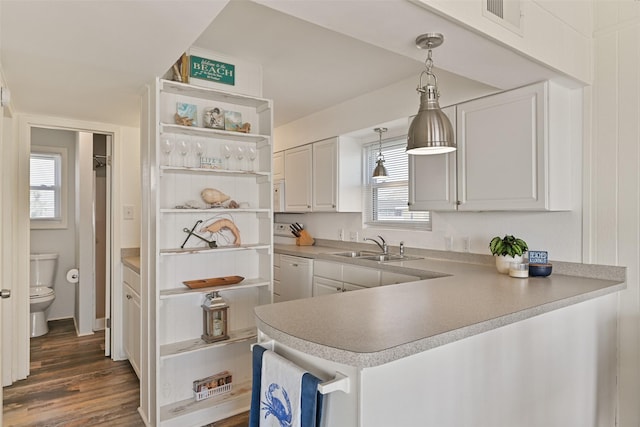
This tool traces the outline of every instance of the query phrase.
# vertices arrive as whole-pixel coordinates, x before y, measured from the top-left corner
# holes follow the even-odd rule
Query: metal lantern
[[[203,332],[202,339],[208,343],[228,339],[228,311],[229,307],[222,297],[219,296],[218,292],[212,292],[214,293],[207,294],[204,302],[201,307],[203,308]]]

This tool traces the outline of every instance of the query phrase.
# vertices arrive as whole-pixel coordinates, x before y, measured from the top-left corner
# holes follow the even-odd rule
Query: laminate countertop
[[[138,256],[130,256],[126,257],[122,257],[122,264],[137,273],[140,274],[140,257]]]
[[[625,289],[626,268],[622,267],[604,266],[553,262],[554,273],[548,277],[513,278],[497,272],[489,256],[426,251],[423,259],[398,262],[380,262],[341,257],[333,254],[345,249],[339,247],[275,245],[276,253],[347,263],[418,276],[425,279],[413,282],[368,288],[361,290],[255,307],[255,313],[258,329],[277,341],[292,348],[324,359],[357,367],[371,367],[383,364],[535,316]],[[447,260],[448,254],[458,258]]]

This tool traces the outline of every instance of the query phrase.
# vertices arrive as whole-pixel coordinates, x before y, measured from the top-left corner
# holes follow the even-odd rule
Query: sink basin
[[[375,254],[377,255],[366,256],[362,256],[358,259],[372,260],[381,262],[400,261],[406,261],[422,259],[422,257],[410,256],[395,254]]]
[[[361,258],[365,257],[374,256],[376,255],[376,252],[366,251],[347,251],[349,252],[332,253],[332,255],[354,258]]]

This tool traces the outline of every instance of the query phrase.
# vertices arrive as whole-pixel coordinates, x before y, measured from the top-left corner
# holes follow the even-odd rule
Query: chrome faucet
[[[386,255],[388,254],[388,246],[386,242],[382,236],[378,235],[377,237],[379,238],[381,242],[379,242],[374,238],[364,238],[364,241],[368,241],[366,240],[372,241],[377,244],[380,249],[381,249],[383,254]]]

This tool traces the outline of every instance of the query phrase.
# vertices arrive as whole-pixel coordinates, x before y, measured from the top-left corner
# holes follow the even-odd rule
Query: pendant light
[[[387,178],[388,174],[384,164],[385,161],[382,152],[382,133],[386,132],[387,128],[382,127],[380,128],[376,128],[373,130],[379,134],[379,150],[378,157],[376,162],[376,166],[373,172],[372,178],[377,181],[381,181]]]
[[[454,151],[456,147],[452,125],[448,118],[441,110],[438,103],[439,93],[437,86],[437,79],[433,71],[432,49],[441,45],[444,40],[443,35],[438,33],[428,33],[416,37],[416,47],[423,49],[428,49],[428,55],[425,64],[425,70],[422,71],[417,91],[421,93],[420,98],[420,105],[418,113],[413,119],[409,129],[408,138],[407,153],[411,155],[439,154]],[[426,84],[422,86],[422,79],[425,74],[427,78]]]

